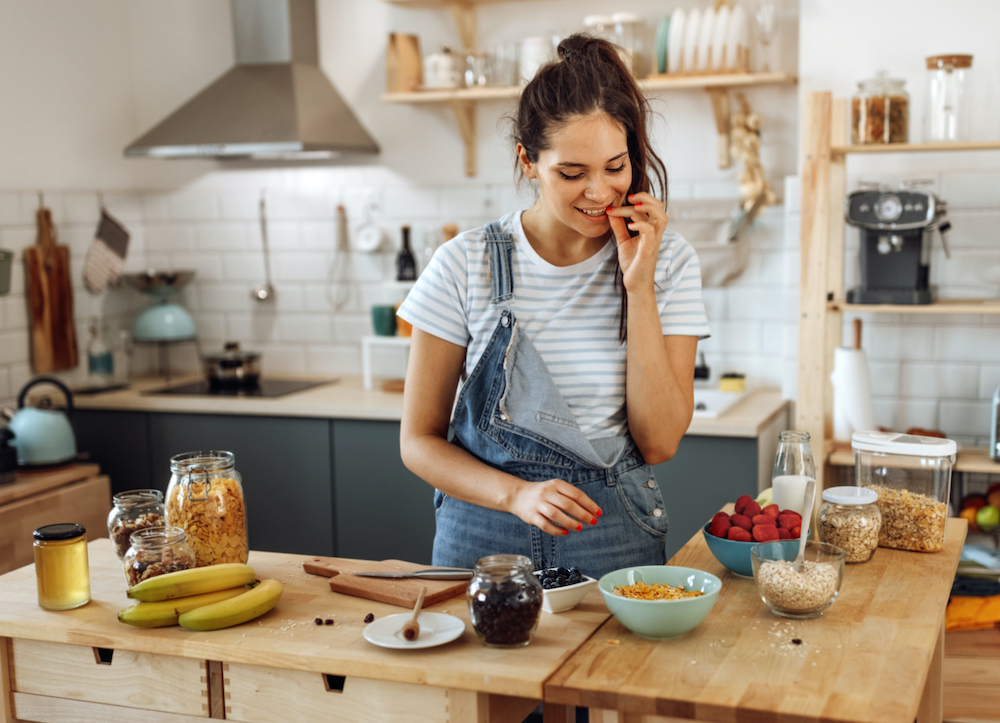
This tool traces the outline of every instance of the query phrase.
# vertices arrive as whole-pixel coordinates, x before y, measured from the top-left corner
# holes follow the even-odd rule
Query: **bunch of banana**
[[[120,612],[119,621],[141,627],[164,627],[178,624],[196,630],[212,630],[239,624],[258,617],[274,607],[282,594],[282,585],[275,580],[255,581],[254,570],[246,564],[230,563],[173,572],[147,579],[129,589],[127,596],[142,601]]]

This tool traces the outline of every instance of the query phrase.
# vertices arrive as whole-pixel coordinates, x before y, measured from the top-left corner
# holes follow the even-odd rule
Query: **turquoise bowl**
[[[643,637],[653,639],[666,639],[679,637],[693,629],[703,621],[717,601],[721,585],[719,578],[709,573],[690,568],[659,565],[623,568],[606,574],[598,580],[598,587],[609,610],[620,623],[630,630]],[[641,581],[650,584],[657,583],[683,587],[687,590],[697,590],[703,592],[702,596],[677,600],[641,600],[622,597],[614,593],[614,587],[634,584]]]
[[[754,541],[747,542],[731,540],[714,536],[707,531],[711,521],[703,527],[703,535],[710,550],[718,561],[732,572],[740,576],[752,578],[753,572],[751,550],[758,543]],[[798,544],[797,538],[794,542]]]

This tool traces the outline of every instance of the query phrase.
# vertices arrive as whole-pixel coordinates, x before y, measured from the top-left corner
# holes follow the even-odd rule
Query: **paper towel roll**
[[[834,390],[833,405],[834,440],[850,441],[853,431],[867,431],[875,429],[870,373],[864,351],[860,349],[836,348],[834,359],[834,370],[831,376]]]

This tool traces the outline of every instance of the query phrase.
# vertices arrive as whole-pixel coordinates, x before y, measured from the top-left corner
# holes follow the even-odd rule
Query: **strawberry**
[[[752,500],[744,508],[741,513],[747,516],[752,518],[752,517],[761,513],[761,509],[759,505],[756,501]]]
[[[779,514],[779,508],[777,504],[772,504],[767,506],[762,509],[762,514],[768,515],[776,519],[778,518]]]
[[[753,540],[750,532],[743,528],[738,526],[732,526],[727,533],[727,538],[736,541],[751,542]]]
[[[752,531],[752,536],[755,541],[760,542],[765,542],[779,539],[778,527],[772,525],[755,525]]]
[[[750,518],[741,514],[735,514],[730,517],[730,521],[732,525],[746,530],[749,532],[752,528],[752,522]]]
[[[753,498],[748,495],[744,494],[737,499],[735,503],[735,512],[738,514],[743,514],[746,507],[749,503],[754,501]]]
[[[801,525],[801,519],[797,514],[782,512],[777,519],[777,526],[780,528],[784,528],[790,530]]]
[[[722,511],[715,513],[712,519],[713,523],[717,519],[724,519],[729,520],[730,515]]]
[[[779,527],[777,531],[778,531],[779,539],[791,539],[791,535],[788,529]]]
[[[714,521],[709,525],[708,532],[715,536],[725,538],[728,530],[732,527],[728,520],[719,519]]]
[[[801,529],[798,525],[790,530],[791,539],[798,539],[801,533]]]
[[[775,527],[777,522],[774,518],[769,515],[762,514],[758,514],[751,519],[752,524],[754,527],[763,525]]]

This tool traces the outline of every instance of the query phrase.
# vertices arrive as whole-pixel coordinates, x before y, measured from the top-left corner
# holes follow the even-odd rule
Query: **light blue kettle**
[[[10,445],[17,447],[17,464],[22,467],[52,466],[73,461],[77,455],[75,434],[67,414],[62,410],[48,408],[47,406],[25,407],[26,394],[33,386],[43,383],[49,383],[59,388],[65,396],[69,414],[73,411],[72,393],[61,381],[50,377],[39,377],[26,384],[19,394],[17,412],[8,407],[2,410],[2,415],[9,420],[9,428],[15,435]],[[51,404],[45,397],[42,401]]]

